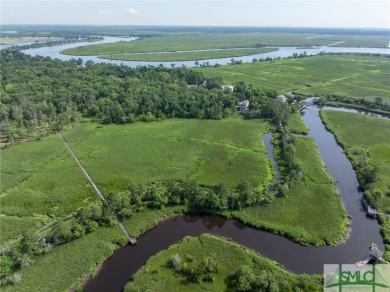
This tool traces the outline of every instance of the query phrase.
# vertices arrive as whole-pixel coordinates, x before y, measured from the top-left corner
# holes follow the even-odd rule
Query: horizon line
[[[360,29],[364,30],[371,29],[386,30],[390,31],[390,27],[341,27],[331,26],[327,27],[309,26],[293,26],[261,25],[257,25],[259,26],[253,25],[207,25],[195,24],[191,25],[185,24],[165,24],[161,25],[153,24],[92,24],[94,23],[88,24],[59,24],[37,23],[26,23],[24,24],[20,23],[16,24],[4,23],[5,24],[0,24],[0,26],[43,26],[117,26],[140,27],[204,27],[213,27],[221,28],[225,27],[230,28],[236,27],[237,28],[291,28],[314,29]]]

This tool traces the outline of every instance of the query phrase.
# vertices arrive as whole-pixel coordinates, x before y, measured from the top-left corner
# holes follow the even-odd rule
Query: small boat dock
[[[363,260],[356,263],[355,265],[359,267],[359,268],[365,265],[370,263],[372,261],[380,261],[378,260],[384,261],[383,258],[384,252],[378,249],[377,244],[373,243],[372,243],[369,248],[371,251],[369,255]]]
[[[377,210],[376,209],[371,207],[366,199],[363,198],[361,201],[362,201],[362,204],[366,210],[367,214],[367,216],[373,217],[377,217],[378,213],[379,214]]]

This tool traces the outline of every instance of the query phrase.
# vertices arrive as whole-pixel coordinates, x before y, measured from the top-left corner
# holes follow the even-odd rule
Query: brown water
[[[373,242],[379,244],[379,249],[384,249],[377,221],[367,218],[360,202],[362,195],[358,190],[358,181],[350,163],[336,142],[334,136],[327,131],[318,116],[319,109],[312,104],[310,109],[304,111],[303,118],[310,130],[309,136],[315,139],[322,158],[331,176],[338,182],[337,186],[347,211],[353,218],[351,234],[346,242],[337,246],[313,247],[305,247],[295,243],[283,237],[245,226],[234,220],[226,220],[218,217],[208,216],[196,216],[184,215],[164,221],[138,238],[138,244],[134,246],[126,246],[115,251],[112,257],[106,260],[97,276],[87,282],[84,291],[121,291],[125,285],[139,268],[146,263],[149,257],[164,249],[188,235],[195,236],[205,233],[219,234],[231,238],[235,241],[257,251],[262,255],[280,263],[288,270],[297,274],[306,273],[310,274],[323,273],[323,264],[351,264],[361,260],[369,254],[369,245]]]

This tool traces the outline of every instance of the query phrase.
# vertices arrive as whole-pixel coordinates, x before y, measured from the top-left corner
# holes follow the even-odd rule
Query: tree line
[[[248,99],[250,104],[248,117],[253,118],[257,117],[270,118],[276,123],[287,123],[288,106],[276,100],[277,92],[270,90],[260,90],[241,82],[237,83],[234,92],[226,92],[220,87],[224,84],[221,78],[205,78],[203,74],[184,67],[170,69],[162,67],[142,66],[133,69],[127,66],[88,61],[82,66],[82,60],[63,61],[39,56],[32,57],[14,49],[1,50],[1,71],[2,75],[0,93],[2,97],[0,107],[1,132],[11,140],[31,133],[55,131],[78,120],[82,116],[93,118],[104,124],[114,123],[121,124],[142,121],[146,122],[171,118],[221,119],[238,113],[238,102]],[[201,86],[207,80],[207,87]]]
[[[317,100],[317,104],[321,105],[340,106],[345,106],[358,109],[371,111],[380,113],[381,114],[385,114],[390,115],[390,104],[385,101],[381,96],[376,96],[373,101],[363,98],[353,98],[343,95],[331,94],[333,95],[327,95],[326,97],[322,97]]]
[[[177,181],[168,181],[157,184],[146,186],[138,185],[140,186],[131,185],[126,192],[112,192],[107,197],[107,203],[120,220],[129,218],[135,213],[142,211],[146,208],[153,209],[159,209],[168,206],[186,205],[190,212],[200,212],[212,214],[216,214],[225,210],[237,210],[260,203],[263,196],[246,181],[239,183],[234,189],[230,189],[223,183],[208,187],[200,185],[195,180],[181,180]]]

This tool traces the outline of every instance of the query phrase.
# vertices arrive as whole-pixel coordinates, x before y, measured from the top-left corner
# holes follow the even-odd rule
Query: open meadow
[[[20,234],[24,230],[39,228],[41,224],[50,222],[55,217],[64,217],[78,208],[99,200],[76,164],[57,134],[43,138],[39,141],[26,142],[1,150],[1,213],[0,217],[1,225],[1,244]]]
[[[291,132],[294,133],[300,134],[307,135],[309,131],[305,123],[302,120],[301,115],[298,111],[298,113],[291,113],[289,117],[288,123],[286,129]]]
[[[74,129],[63,134],[93,179],[105,193],[115,190],[122,190],[132,183],[137,184],[147,184],[164,180],[194,179],[201,184],[210,186],[223,182],[230,187],[234,187],[242,181],[247,181],[255,187],[265,186],[272,178],[261,135],[270,127],[267,122],[256,120],[246,121],[241,118],[232,118],[219,121],[211,120],[167,120],[162,122],[144,123],[138,123],[124,126],[108,125],[100,127],[95,123],[87,122],[81,123]]]
[[[240,118],[234,118],[220,121],[192,120],[174,120],[152,123],[141,123],[125,126],[109,125],[101,128],[98,124],[87,121],[66,132],[65,136],[87,170],[105,195],[115,190],[122,190],[132,183],[139,184],[147,184],[163,180],[194,179],[206,185],[212,185],[222,182],[232,188],[242,181],[248,181],[255,187],[263,187],[273,179],[260,135],[268,129],[269,123],[262,121],[245,121]],[[38,141],[25,142],[2,150],[1,161],[1,243],[5,243],[28,229],[36,229],[57,217],[61,218],[67,216],[80,207],[99,201],[97,196],[58,135],[51,135]]]
[[[383,57],[377,57],[357,55],[326,55],[324,56],[312,56],[304,58],[299,58],[283,59],[270,62],[263,62],[225,66],[214,68],[200,68],[194,70],[198,70],[208,77],[222,77],[225,82],[234,83],[241,80],[258,88],[273,89],[286,94],[291,91],[307,96],[324,96],[330,94],[334,94],[345,95],[358,98],[362,97],[374,100],[376,96],[381,96],[384,101],[390,102],[390,59]]]

